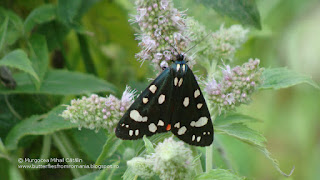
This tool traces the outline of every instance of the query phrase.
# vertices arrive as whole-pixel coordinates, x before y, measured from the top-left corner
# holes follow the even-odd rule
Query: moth
[[[134,140],[142,138],[144,135],[151,136],[157,133],[161,133],[170,131],[181,140],[191,145],[198,146],[208,146],[212,144],[214,137],[214,131],[213,126],[208,108],[199,86],[192,71],[186,63],[184,55],[178,54],[174,63],[163,71],[138,97],[120,120],[115,131],[117,137],[126,140]]]

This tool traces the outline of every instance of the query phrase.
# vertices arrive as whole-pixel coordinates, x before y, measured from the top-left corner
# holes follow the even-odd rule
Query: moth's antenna
[[[187,50],[183,55],[184,55],[193,48],[197,45],[201,43],[204,39],[208,37],[210,34],[208,34],[200,40],[197,42],[199,43],[197,43]]]

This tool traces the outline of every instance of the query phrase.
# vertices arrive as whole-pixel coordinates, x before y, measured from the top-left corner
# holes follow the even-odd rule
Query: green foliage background
[[[9,159],[0,157],[0,177],[15,179],[21,179],[20,175],[27,179],[39,179],[44,175],[50,175],[49,179],[63,178],[70,179],[75,174],[67,170],[23,170],[14,168],[15,164],[11,163],[10,158],[28,157],[37,158],[43,149],[42,143],[50,141],[45,138],[51,135],[50,139],[55,145],[51,146],[50,157],[61,157],[61,147],[71,145],[78,148],[71,154],[75,157],[84,157],[90,162],[95,162],[101,151],[107,136],[101,132],[97,133],[87,130],[78,131],[70,128],[77,127],[60,119],[56,119],[56,126],[52,126],[51,116],[61,113],[64,107],[57,107],[60,103],[67,104],[71,99],[95,92],[103,95],[114,93],[119,97],[127,84],[140,91],[148,84],[147,78],[155,76],[152,68],[145,62],[141,67],[134,57],[139,50],[134,36],[136,27],[128,23],[129,14],[134,14],[133,1],[121,0],[113,1],[105,0],[72,1],[36,0],[1,0],[0,5],[0,56],[2,65],[14,67],[14,77],[19,85],[14,91],[0,85],[0,137],[5,146]],[[320,3],[316,0],[280,0],[256,1],[261,18],[259,22],[255,19],[245,20],[240,16],[234,20],[233,11],[226,9],[215,10],[209,7],[191,0],[175,1],[175,6],[181,10],[188,9],[187,14],[194,17],[213,31],[217,30],[223,22],[227,27],[240,21],[250,25],[251,31],[249,40],[237,54],[235,64],[241,64],[252,57],[260,58],[262,67],[287,67],[293,71],[308,75],[318,84],[320,83],[320,23]],[[267,89],[255,94],[251,104],[241,106],[237,111],[256,118],[264,122],[248,124],[250,127],[262,133],[267,138],[267,148],[279,162],[282,170],[288,173],[295,165],[295,173],[287,179],[318,179],[320,175],[320,113],[319,109],[320,95],[319,90],[306,84],[273,91]],[[256,179],[285,179],[275,169],[267,158],[248,145],[224,135],[218,135],[226,150],[225,156],[232,161],[229,162],[240,175]],[[117,139],[110,139],[116,146],[107,148],[112,152],[105,157],[121,157],[126,160],[131,159],[136,154],[125,153],[128,147],[136,148],[139,143],[143,146],[143,141],[131,142],[125,144],[117,143]],[[215,150],[214,161],[221,168],[228,168]],[[111,160],[100,160],[107,164],[118,163],[115,158]],[[81,170],[79,176],[90,173],[90,170]],[[115,180],[122,175],[114,171]],[[120,164],[120,171],[126,168],[126,164]],[[255,29],[253,26],[259,27],[261,22],[261,30]],[[51,112],[43,119],[43,113]],[[11,59],[18,59],[23,62],[15,62]],[[118,147],[119,152],[113,154]],[[62,121],[63,125],[57,124]]]

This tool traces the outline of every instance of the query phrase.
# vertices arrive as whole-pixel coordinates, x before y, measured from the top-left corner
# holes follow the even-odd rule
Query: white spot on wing
[[[126,125],[126,128],[129,128],[129,125]]]
[[[197,142],[200,142],[201,138],[201,136],[198,136],[197,138]]]
[[[157,88],[155,85],[151,85],[149,88],[150,91],[154,94],[156,92]]]
[[[158,99],[158,103],[161,104],[165,101],[165,95],[163,94],[161,94]]]
[[[186,108],[189,104],[189,97],[185,97],[183,103],[183,104]]]
[[[199,120],[195,122],[196,121],[193,121],[189,124],[193,127],[200,127],[206,125],[208,121],[208,118],[206,117],[202,117],[200,118],[199,119]]]
[[[157,126],[164,126],[164,122],[161,120],[159,120]]]
[[[185,68],[185,64],[183,64],[182,69],[184,73],[186,69]]]
[[[177,69],[176,67],[177,71],[179,71],[180,67],[180,64],[177,64]]]
[[[132,136],[133,134],[133,130],[129,130],[129,136]]]
[[[137,130],[139,129],[135,130],[135,135],[138,136],[139,134],[139,130]]]
[[[200,92],[198,88],[194,93],[194,97],[197,98],[200,94]]]
[[[174,79],[174,85],[177,86],[178,82],[178,78],[176,76]]]
[[[180,87],[182,85],[183,79],[184,78],[180,78],[178,86]]]
[[[199,109],[204,105],[202,103],[198,103],[197,106],[198,110]]]
[[[152,133],[156,132],[157,128],[157,126],[153,123],[151,123],[148,127],[150,132],[154,132]]]
[[[143,98],[143,100],[142,100],[145,105],[148,101],[148,98]]]
[[[192,141],[196,140],[195,139],[195,135],[192,136]]]
[[[124,123],[120,125],[122,126],[122,127],[126,125]]]
[[[180,128],[180,122],[179,122],[175,124],[174,127],[179,128]]]
[[[187,128],[184,126],[180,128],[177,133],[178,135],[182,135],[186,132]]]
[[[142,117],[138,111],[136,110],[132,110],[130,113],[130,118],[134,120],[134,121],[141,122],[147,122],[148,117]]]

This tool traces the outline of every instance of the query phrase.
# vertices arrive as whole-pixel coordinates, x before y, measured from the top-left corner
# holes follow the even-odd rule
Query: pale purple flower
[[[76,99],[71,101],[71,105],[67,107],[65,111],[60,115],[66,119],[73,123],[77,123],[80,130],[82,126],[89,129],[95,129],[96,132],[101,128],[109,130],[111,132],[120,119],[123,115],[123,112],[127,110],[133,102],[134,98],[134,91],[127,87],[123,94],[121,100],[112,95],[110,95],[105,98],[94,94],[89,97],[82,97],[82,99]]]
[[[171,52],[167,50],[163,52],[164,56],[167,61],[171,60],[172,56]]]
[[[160,60],[162,59],[163,55],[162,53],[155,53],[154,56],[155,59]]]
[[[163,70],[167,68],[168,68],[169,65],[168,65],[167,61],[162,61],[160,64],[161,69]]]
[[[164,66],[159,64],[165,60],[167,61],[172,60],[174,54],[178,53],[174,49],[182,50],[181,51],[185,50],[188,45],[190,40],[182,37],[188,27],[184,24],[185,19],[184,16],[186,15],[175,8],[174,9],[172,0],[155,0],[145,1],[141,0],[136,1],[138,17],[137,20],[133,20],[132,22],[137,22],[140,27],[141,32],[139,32],[140,36],[137,40],[140,40],[139,45],[142,49],[141,52],[137,53],[136,56],[139,61],[143,62],[146,60],[151,61],[155,68],[160,71]],[[188,67],[191,67],[195,62],[190,62]],[[173,50],[172,46],[176,46]],[[169,66],[172,62],[168,62]]]
[[[219,112],[227,110],[233,109],[243,103],[246,103],[250,100],[249,96],[253,93],[257,86],[257,85],[261,84],[261,74],[263,69],[259,69],[259,60],[254,60],[250,59],[249,62],[245,63],[241,66],[237,66],[232,69],[229,65],[225,65],[224,64],[225,68],[221,68],[222,70],[222,76],[220,81],[218,83],[214,78],[209,80],[205,83],[206,85],[205,90],[208,94],[209,100],[211,100],[214,105],[218,108]],[[254,66],[254,68],[251,67]]]
[[[162,9],[166,9],[168,7],[169,3],[169,1],[167,0],[161,0],[160,4]]]
[[[235,102],[235,98],[233,93],[230,93],[226,95],[225,99],[228,103],[230,105],[234,103]]]

